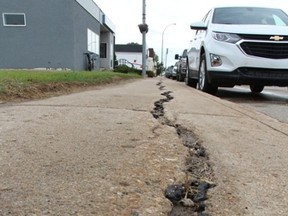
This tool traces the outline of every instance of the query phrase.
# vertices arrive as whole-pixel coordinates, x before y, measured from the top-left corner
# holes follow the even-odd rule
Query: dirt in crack
[[[207,192],[210,188],[216,186],[213,182],[213,170],[210,164],[208,155],[205,149],[194,133],[185,128],[180,125],[174,124],[165,117],[164,107],[164,103],[167,103],[174,98],[170,95],[172,91],[167,91],[161,94],[166,97],[157,101],[154,103],[155,107],[151,112],[155,119],[158,119],[161,123],[175,128],[176,131],[184,146],[188,147],[188,153],[186,157],[185,166],[186,179],[184,183],[170,185],[166,188],[164,193],[165,197],[172,202],[173,206],[169,216],[189,216],[193,215],[204,216],[208,216],[206,209],[205,201],[208,199]],[[159,88],[161,91],[164,87],[160,81],[159,84],[158,82]]]
[[[155,102],[154,103],[154,107],[153,111],[151,111],[152,114],[154,118],[159,119],[159,118],[164,116],[164,108],[163,104],[166,102],[168,102],[174,98],[169,94],[173,93],[171,91],[167,91],[161,94],[162,95],[166,97],[167,98],[163,98]]]
[[[211,187],[217,186],[213,182],[214,175],[213,174],[213,170],[209,162],[209,158],[205,148],[201,144],[193,132],[185,128],[180,125],[174,125],[176,131],[184,146],[188,147],[188,155],[186,156],[185,167],[186,179],[184,183],[176,185],[171,185],[167,187],[165,191],[165,195],[173,204],[173,208],[169,215],[170,216],[188,216],[195,215],[208,216],[206,209],[205,201],[209,198],[207,196],[207,192]],[[177,199],[173,194],[174,190],[177,193]],[[182,188],[182,193],[178,193],[180,188]]]

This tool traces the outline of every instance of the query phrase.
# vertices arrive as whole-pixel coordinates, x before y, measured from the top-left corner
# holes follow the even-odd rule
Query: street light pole
[[[168,52],[168,48],[166,48],[165,59],[165,68],[167,68],[167,58]]]
[[[144,77],[146,74],[146,42],[146,35],[148,31],[148,25],[146,23],[146,0],[143,0],[143,6],[142,22],[143,23],[138,25],[140,31],[142,35],[142,76]]]
[[[164,38],[164,34],[166,30],[169,26],[176,25],[176,23],[172,23],[168,25],[164,28],[164,29],[162,33],[162,39],[161,54],[161,63],[163,66],[163,52]]]

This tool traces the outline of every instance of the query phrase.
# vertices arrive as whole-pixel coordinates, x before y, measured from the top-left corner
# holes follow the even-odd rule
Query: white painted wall
[[[142,67],[142,53],[137,53],[121,52],[116,52],[116,56],[117,60],[121,59],[125,59],[130,62],[133,63],[136,69],[140,69],[141,71]]]

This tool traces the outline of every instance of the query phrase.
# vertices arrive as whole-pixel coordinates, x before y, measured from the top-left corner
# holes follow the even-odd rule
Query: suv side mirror
[[[178,60],[179,58],[179,54],[176,54],[175,56],[175,60]]]

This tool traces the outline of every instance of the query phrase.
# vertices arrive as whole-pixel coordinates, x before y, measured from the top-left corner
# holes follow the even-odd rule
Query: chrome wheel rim
[[[199,88],[202,90],[204,86],[205,80],[205,68],[204,61],[202,61],[199,73]]]

